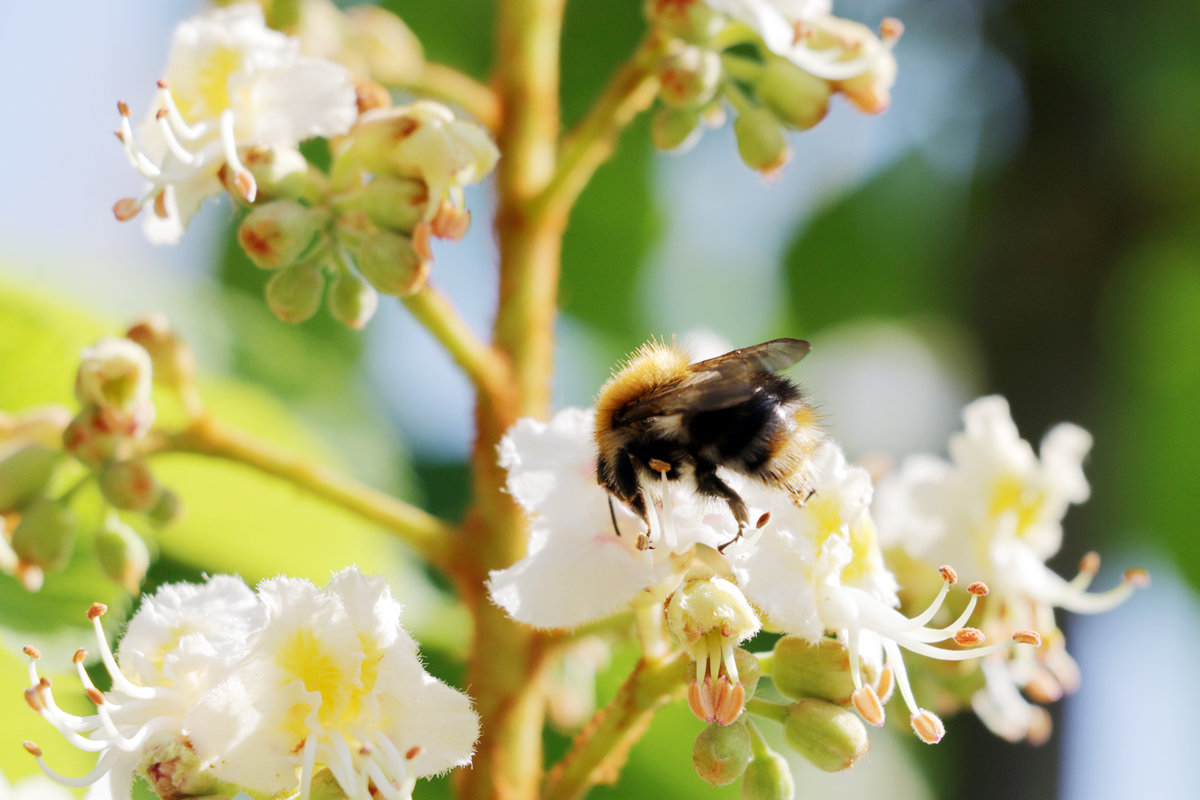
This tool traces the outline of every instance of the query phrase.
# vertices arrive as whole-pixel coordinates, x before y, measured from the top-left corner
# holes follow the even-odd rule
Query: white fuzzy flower
[[[152,386],[152,364],[150,356],[144,348],[126,338],[106,337],[82,351],[80,365],[76,376],[75,393],[82,406],[100,411],[109,432],[129,436],[136,436],[145,432],[154,421],[155,409],[151,400]]]
[[[1066,651],[1054,619],[1055,607],[1088,614],[1105,611],[1124,601],[1146,579],[1143,570],[1130,570],[1120,585],[1102,594],[1085,592],[1099,567],[1099,557],[1089,553],[1076,577],[1069,581],[1052,571],[1044,562],[1059,551],[1063,534],[1062,521],[1070,505],[1087,500],[1090,489],[1081,467],[1093,441],[1088,433],[1075,425],[1060,424],[1047,433],[1038,452],[1020,436],[1003,397],[980,397],[962,411],[966,430],[951,437],[949,462],[927,455],[910,457],[882,486],[876,510],[885,542],[929,563],[949,561],[982,577],[996,590],[982,624],[985,631],[1006,632],[1023,628],[1036,629],[1050,642],[1038,655],[1023,649],[1013,652],[1009,659],[990,662],[984,671],[988,685],[972,702],[981,718],[996,733],[1008,739],[1043,738],[1048,724],[1045,714],[1025,701],[1015,687],[1020,687],[1037,700],[1053,700],[1078,684],[1078,671]]]
[[[229,703],[216,715],[209,706],[212,698],[226,693],[243,647],[239,646],[238,633],[255,624],[257,600],[239,579],[220,575],[199,586],[165,586],[145,601],[130,623],[119,661],[113,656],[99,621],[106,609],[98,603],[89,611],[103,662],[113,681],[108,693],[99,693],[82,666],[87,653],[80,649],[73,658],[80,679],[97,712],[85,718],[69,714],[56,705],[49,682],[39,677],[36,666],[39,653],[29,647],[31,688],[25,691],[27,702],[79,749],[101,754],[91,773],[75,780],[60,776],[44,764],[35,745],[27,745],[49,777],[69,786],[82,786],[104,781],[116,800],[128,800],[133,776],[140,773],[159,793],[200,794],[215,785],[230,731],[244,724],[244,711]]]
[[[300,798],[308,798],[317,765],[325,765],[350,800],[369,800],[376,793],[389,800],[409,796],[414,780],[468,763],[478,734],[478,720],[467,697],[428,675],[420,664],[416,644],[400,625],[401,610],[382,579],[365,577],[353,568],[336,575],[324,592],[305,581],[283,578],[269,580],[259,587],[259,596],[267,610],[267,619],[246,657],[245,682],[260,717],[237,744],[238,760],[230,763],[226,775],[236,784],[267,793],[293,791],[300,771]]]
[[[925,612],[911,619],[897,612],[896,581],[885,566],[869,510],[872,491],[871,479],[864,469],[849,465],[837,444],[827,440],[815,457],[813,486],[816,492],[802,508],[780,504],[772,513],[770,523],[751,536],[734,544],[724,552],[746,596],[765,613],[771,626],[816,643],[830,632],[849,650],[855,706],[870,723],[883,724],[883,707],[873,686],[862,678],[860,663],[882,679],[885,665],[909,708],[914,729],[925,742],[936,742],[945,731],[937,717],[918,706],[906,676],[901,648],[938,660],[962,660],[981,657],[1013,644],[1008,640],[987,647],[957,650],[934,647],[937,642],[950,641],[971,646],[982,641],[975,629],[965,627],[985,586],[973,583],[967,608],[951,625],[936,629],[927,627],[956,579],[953,569],[943,568],[943,589]],[[1019,642],[1032,639],[1021,631]]]
[[[175,30],[165,76],[135,139],[126,104],[120,104],[122,127],[118,134],[135,169],[150,183],[142,197],[123,199],[113,208],[119,219],[129,219],[150,202],[154,212],[146,217],[146,234],[154,242],[175,243],[204,199],[220,192],[226,179],[247,201],[253,201],[257,192],[256,180],[242,159],[247,149],[273,150],[275,163],[303,164],[295,150],[300,141],[311,136],[329,136],[347,132],[358,114],[351,73],[337,63],[301,56],[298,40],[267,28],[258,3],[244,3],[208,11],[181,23]]]
[[[14,785],[10,785],[3,774],[0,774],[0,800],[76,800],[71,792],[41,776],[33,776],[20,780]]]
[[[606,616],[626,607],[639,593],[665,579],[676,569],[671,556],[687,554],[698,543],[715,549],[736,537],[736,524],[726,508],[710,507],[677,481],[656,497],[663,513],[650,513],[652,529],[645,538],[641,520],[622,503],[613,500],[597,481],[592,410],[566,409],[557,413],[549,423],[522,418],[505,436],[499,447],[500,464],[508,471],[507,490],[531,517],[531,530],[528,555],[512,567],[492,572],[488,584],[493,600],[518,621],[543,628],[572,627]],[[736,491],[742,484],[723,475]]]

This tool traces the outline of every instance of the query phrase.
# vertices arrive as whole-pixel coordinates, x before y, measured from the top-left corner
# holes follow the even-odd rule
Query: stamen
[[[853,692],[851,698],[854,708],[865,721],[877,727],[881,727],[885,721],[885,713],[882,703],[873,688],[868,685],[864,685]]]
[[[132,128],[128,116],[122,115],[121,120],[121,127],[118,136],[123,145],[128,159],[137,172],[148,181],[155,182],[162,176],[162,169],[149,158],[137,147]]]
[[[63,775],[50,768],[41,758],[41,749],[31,742],[25,742],[25,748],[37,758],[38,765],[49,778],[63,785],[74,788],[81,788],[89,786],[109,772],[118,756],[116,752],[110,751],[103,754],[98,760],[95,767],[87,774],[78,778],[72,778]]]
[[[945,581],[952,585],[956,584],[958,580],[957,572],[949,565],[943,565],[939,568],[939,572]]]
[[[137,699],[149,699],[155,696],[154,688],[137,686],[128,680],[122,673],[108,644],[100,619],[107,609],[103,604],[96,603],[89,609],[88,616],[92,621],[102,660],[113,682],[114,688]]]
[[[945,736],[945,727],[939,717],[926,709],[920,709],[909,718],[914,731],[921,740],[928,744],[936,744]]]
[[[956,644],[966,647],[973,647],[982,644],[986,638],[984,633],[980,630],[976,628],[967,627],[960,630],[954,634],[954,640]]]
[[[722,649],[722,663],[726,672],[733,684],[740,684],[740,678],[736,667],[735,650],[733,643],[728,639],[724,639],[724,643]]]
[[[1012,636],[1012,640],[1017,643],[1030,644],[1036,647],[1041,647],[1041,637],[1038,632],[1030,630],[1023,630],[1015,632]]]
[[[1090,551],[1082,557],[1079,567],[1079,572],[1070,582],[1070,589],[1078,591],[1085,591],[1093,579],[1099,571],[1101,560],[1099,554],[1094,551]]]
[[[664,541],[668,549],[673,551],[679,545],[674,524],[673,505],[673,498],[668,483],[668,473],[671,468],[669,464],[652,459],[650,463],[651,468],[660,472],[661,478],[663,501],[663,515],[662,526]]]
[[[938,569],[943,578],[943,584],[931,604],[920,614],[908,620],[901,626],[901,630],[913,630],[924,627],[936,614],[940,609],[948,593],[950,586],[957,581],[957,576],[953,569],[947,566]]]
[[[164,90],[159,96],[162,106],[162,110],[166,112],[166,117],[172,128],[182,139],[194,141],[209,133],[211,127],[203,122],[193,125],[189,125],[182,116],[171,92],[167,91],[165,84],[159,87]]]
[[[895,18],[888,17],[882,20],[880,26],[880,37],[884,44],[891,47],[902,35],[904,31],[904,26],[902,22]]]
[[[24,692],[25,699],[30,708],[36,712],[43,714],[45,707],[40,694],[36,688],[26,688]]]
[[[879,679],[875,688],[875,692],[881,703],[886,703],[890,697],[894,688],[894,680],[891,667],[885,664],[881,669]]]
[[[26,645],[22,648],[22,652],[31,659],[36,660],[41,658],[41,652],[35,647],[31,645]]]
[[[979,597],[986,594],[987,587],[982,584],[972,583],[971,587],[983,587],[983,594],[972,592],[967,605],[959,616],[949,626],[939,629],[920,630],[913,632],[913,636],[919,640],[928,643],[938,642],[956,636],[964,627],[974,612]]]
[[[23,747],[32,755],[39,758],[44,754],[41,748],[31,741],[27,740],[23,742]]]
[[[414,759],[424,752],[424,748],[418,744],[408,749],[405,754],[405,758],[408,760]]]
[[[304,741],[301,763],[301,779],[299,800],[311,800],[311,788],[314,770],[317,745],[316,736],[310,732]]]
[[[387,800],[401,800],[402,796],[397,787],[386,775],[378,763],[372,759],[366,758],[364,762],[365,771],[376,790]]]
[[[234,176],[233,181],[234,185],[247,202],[254,202],[258,190],[253,176],[243,164],[238,156],[234,129],[235,120],[232,111],[227,109],[221,113],[219,120],[221,141],[226,161]]]
[[[197,155],[188,151],[178,139],[167,118],[168,114],[166,108],[159,110],[156,114],[156,121],[167,147],[171,154],[183,164],[189,167],[195,167],[199,160]]]

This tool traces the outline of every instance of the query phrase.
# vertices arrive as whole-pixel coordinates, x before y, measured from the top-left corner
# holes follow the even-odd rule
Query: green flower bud
[[[833,772],[848,768],[866,753],[869,747],[869,742],[864,724],[855,712],[819,699],[807,698],[798,701],[790,707],[784,726],[785,739],[791,748],[822,770]]]
[[[709,40],[725,26],[726,20],[717,14],[702,0],[647,0],[644,6],[644,14],[651,26],[657,27],[671,36],[694,42],[705,42]]]
[[[378,303],[378,295],[374,289],[356,275],[348,271],[341,271],[335,278],[330,288],[328,297],[330,310],[334,317],[351,329],[362,329],[377,310]]]
[[[63,431],[70,421],[73,413],[63,406],[48,405],[33,408],[23,412],[18,416],[9,416],[0,411],[0,443],[9,442],[18,439],[27,444],[38,444],[54,449],[61,445]]]
[[[795,784],[786,760],[777,753],[772,752],[754,758],[742,776],[741,793],[744,800],[792,800],[795,795]]]
[[[791,151],[778,120],[770,110],[763,108],[753,108],[740,113],[734,123],[734,129],[739,154],[746,165],[759,172],[769,174],[778,170],[790,159]]]
[[[755,87],[758,98],[785,123],[799,130],[806,130],[814,126],[824,118],[828,110],[832,87],[828,82],[801,69],[785,59],[773,56],[768,58],[760,78]]]
[[[165,488],[160,491],[159,496],[153,507],[146,512],[149,521],[158,526],[166,526],[180,517],[183,512],[183,504],[176,493]]]
[[[359,193],[361,206],[370,221],[379,227],[409,234],[425,217],[430,201],[428,186],[420,179],[381,176],[368,183]]]
[[[734,659],[741,683],[745,691],[745,699],[748,700],[752,698],[762,674],[758,658],[752,653],[740,648],[734,651]]]
[[[656,110],[651,123],[651,137],[654,145],[658,150],[669,151],[677,150],[684,152],[694,145],[700,134],[701,113],[696,110],[664,107]]]
[[[51,478],[57,465],[60,452],[35,444],[16,444],[15,448],[11,446],[0,447],[0,514],[20,509],[39,495]]]
[[[772,677],[776,688],[787,697],[795,699],[808,697],[821,699],[841,705],[848,705],[855,688],[850,671],[848,650],[839,642],[831,639],[823,639],[815,644],[798,637],[781,638],[776,644],[774,650]]]
[[[660,89],[659,97],[667,106],[681,108],[702,106],[713,98],[721,78],[721,64],[719,55],[713,51],[686,45],[664,59],[659,66]]]
[[[324,288],[324,279],[322,268],[314,264],[299,263],[277,271],[266,286],[266,297],[268,305],[274,314],[284,322],[295,323],[302,322],[312,317],[320,306]]]
[[[106,463],[98,472],[98,483],[105,498],[114,506],[123,510],[140,511],[149,511],[159,499],[161,489],[145,460],[140,458]]]
[[[265,269],[277,269],[297,261],[327,221],[325,215],[292,200],[276,200],[255,206],[242,222],[238,230],[239,244],[256,266]]]
[[[129,439],[113,431],[107,421],[108,416],[102,408],[90,407],[81,411],[67,426],[62,435],[63,446],[67,452],[86,464],[96,466],[118,458],[123,451],[128,450]]]
[[[150,553],[145,543],[137,533],[114,514],[110,513],[95,538],[95,550],[100,566],[108,577],[120,585],[131,595],[136,595],[148,569],[150,561]]]
[[[371,5],[360,5],[346,10],[345,14],[348,49],[355,53],[365,62],[367,75],[373,80],[392,85],[412,85],[424,66],[424,56],[420,40],[399,17],[383,8]]]
[[[388,231],[381,231],[364,238],[358,251],[356,261],[359,270],[369,283],[381,293],[402,297],[412,294],[423,286],[429,271],[429,263],[418,251],[411,238]]]
[[[35,500],[24,509],[21,519],[12,535],[11,547],[22,563],[34,565],[46,572],[56,571],[66,566],[72,552],[77,526],[75,515],[69,507],[55,500],[42,497]]]
[[[697,737],[693,747],[693,762],[697,773],[701,779],[714,786],[728,785],[742,775],[751,759],[751,739],[745,724],[740,721],[727,725],[711,724],[705,727]]]

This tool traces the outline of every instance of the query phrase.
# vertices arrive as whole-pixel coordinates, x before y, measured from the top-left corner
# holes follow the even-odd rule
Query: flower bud
[[[351,329],[362,329],[372,317],[378,307],[378,295],[375,290],[359,277],[346,269],[338,273],[330,287],[328,299],[330,311],[335,318]]]
[[[324,288],[324,278],[321,267],[308,263],[292,264],[276,272],[266,286],[266,297],[268,305],[274,314],[284,322],[299,323],[311,318],[320,306]]]
[[[806,698],[798,701],[790,707],[784,726],[785,739],[791,748],[822,770],[832,772],[848,768],[867,752],[869,745],[866,728],[856,713],[823,700]]]
[[[745,699],[749,700],[753,697],[762,674],[759,660],[754,654],[738,647],[734,652],[735,663],[741,683],[745,691]]]
[[[134,530],[114,514],[110,513],[95,538],[95,550],[98,562],[107,576],[120,585],[131,595],[136,595],[148,569],[150,561],[149,551],[144,541]]]
[[[824,118],[828,110],[832,88],[829,82],[802,70],[785,59],[772,56],[767,59],[761,77],[755,86],[757,97],[780,119],[797,130],[806,130],[814,126]]]
[[[793,800],[795,793],[795,784],[786,760],[776,752],[758,756],[749,764],[742,777],[741,793],[744,800]]]
[[[72,416],[71,411],[61,406],[47,405],[33,408],[22,413],[18,416],[9,416],[0,412],[0,443],[18,439],[27,444],[39,444],[52,449],[58,448],[61,443],[63,431],[70,421]]]
[[[52,476],[57,465],[60,452],[35,444],[13,443],[16,445],[0,447],[0,513],[8,513],[23,507],[41,493]]]
[[[703,729],[694,742],[693,751],[693,763],[700,778],[714,786],[728,785],[742,775],[751,759],[751,744],[750,735],[744,723],[740,721],[729,725],[710,724]]]
[[[379,227],[409,234],[426,215],[430,200],[428,188],[420,179],[380,176],[368,183],[360,192],[361,207],[371,222]]]
[[[144,747],[138,771],[158,798],[184,798],[213,795],[216,782],[213,770],[200,759],[193,744],[182,734],[152,739]]]
[[[292,200],[277,200],[263,204],[256,205],[238,227],[238,243],[256,266],[265,269],[276,269],[294,263],[308,247],[327,220],[323,214]]]
[[[372,5],[357,5],[345,11],[348,43],[356,54],[365,61],[367,73],[372,80],[391,85],[412,85],[424,66],[424,57],[420,40],[399,17],[383,8]]]
[[[713,639],[737,644],[753,636],[762,627],[758,617],[738,587],[726,579],[713,576],[685,579],[680,587],[671,597],[667,606],[667,625],[672,634],[693,659],[709,658]]]
[[[108,420],[109,415],[102,409],[91,407],[83,410],[73,419],[62,434],[62,443],[66,451],[87,465],[96,466],[117,458],[128,448],[128,438],[114,431]]]
[[[166,526],[180,517],[183,512],[183,506],[177,494],[173,491],[163,488],[160,492],[158,498],[152,507],[146,513],[149,521],[158,526]]]
[[[660,89],[659,98],[669,107],[682,108],[702,106],[713,98],[721,78],[721,64],[719,55],[712,51],[693,46],[686,46],[666,57],[659,66]]]
[[[114,430],[110,432],[133,436],[144,432],[154,420],[154,409],[150,399],[152,388],[152,364],[149,354],[139,345],[125,338],[106,337],[82,352],[75,388],[76,395],[82,405],[96,407],[109,412],[106,421]]]
[[[140,458],[134,458],[122,461],[110,462],[101,467],[98,474],[99,487],[109,503],[120,509],[134,511],[149,511],[158,500],[161,490],[146,461]]]
[[[424,285],[430,268],[428,261],[421,256],[411,238],[388,231],[380,231],[364,238],[358,251],[356,261],[359,270],[369,283],[381,293],[402,297],[412,294]]]
[[[177,389],[193,383],[196,370],[195,358],[191,348],[178,337],[164,315],[155,313],[147,316],[137,322],[128,330],[126,337],[144,348],[150,356],[153,366],[153,377],[163,385]]]
[[[785,696],[793,699],[806,698],[817,698],[844,706],[848,704],[855,689],[849,666],[849,653],[841,643],[830,639],[823,639],[814,644],[801,638],[788,636],[781,639],[775,644],[772,677],[776,688]]]
[[[706,42],[719,32],[726,23],[725,19],[718,15],[702,0],[647,0],[644,6],[644,14],[651,27],[657,27],[671,36],[694,42]]]
[[[52,499],[42,497],[35,500],[24,509],[21,519],[12,535],[12,548],[21,562],[35,566],[46,572],[56,571],[65,567],[72,553],[77,524],[74,513],[68,506]]]
[[[739,154],[745,164],[755,170],[768,175],[783,167],[790,158],[791,151],[779,122],[772,112],[763,108],[753,108],[740,113],[734,123],[734,129]]]
[[[654,145],[658,150],[684,152],[692,147],[698,139],[701,131],[700,124],[702,115],[696,109],[664,108],[656,110],[651,123],[651,138]]]

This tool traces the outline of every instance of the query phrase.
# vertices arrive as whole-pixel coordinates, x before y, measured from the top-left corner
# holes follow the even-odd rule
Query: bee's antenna
[[[615,515],[615,510],[613,504],[613,499],[611,494],[609,494],[608,501],[610,513],[610,517],[612,522],[613,528],[617,536],[620,538],[621,534]]]

